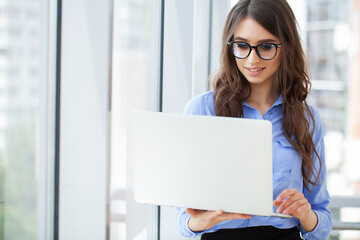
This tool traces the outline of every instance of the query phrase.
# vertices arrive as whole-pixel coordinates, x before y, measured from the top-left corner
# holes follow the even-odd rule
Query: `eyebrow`
[[[261,40],[260,40],[256,43],[267,43],[271,42],[269,43],[275,42],[273,43],[277,42],[276,40],[272,39],[263,39]],[[246,42],[250,42],[249,41],[248,39],[237,36],[237,37],[234,38],[234,40],[238,40]]]

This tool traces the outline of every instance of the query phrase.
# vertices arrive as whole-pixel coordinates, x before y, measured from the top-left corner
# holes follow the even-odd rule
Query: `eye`
[[[240,49],[248,49],[249,48],[248,44],[240,42],[241,43],[236,43],[236,45],[235,46]]]
[[[261,51],[268,51],[272,50],[275,46],[273,44],[269,43],[262,43],[264,44],[260,44],[259,47]]]

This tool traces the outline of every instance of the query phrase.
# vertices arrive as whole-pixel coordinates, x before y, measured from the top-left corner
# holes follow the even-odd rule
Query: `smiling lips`
[[[245,66],[245,68],[248,72],[249,74],[253,76],[256,75],[260,74],[265,68],[246,68]]]

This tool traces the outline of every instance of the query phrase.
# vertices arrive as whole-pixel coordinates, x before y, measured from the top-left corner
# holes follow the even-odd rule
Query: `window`
[[[310,62],[311,71],[312,91],[308,99],[309,103],[319,110],[324,125],[328,176],[328,188],[331,195],[343,195],[352,196],[360,194],[360,177],[359,173],[360,145],[360,98],[356,91],[360,85],[360,73],[357,69],[360,63],[360,43],[358,37],[360,10],[353,0],[321,0],[307,1],[289,0],[299,23],[304,47]],[[132,200],[131,181],[131,163],[127,161],[126,131],[128,114],[131,109],[157,111],[159,104],[159,69],[161,0],[144,1],[115,0],[114,4],[112,108],[111,182],[110,193],[110,240],[118,239],[149,238],[157,226],[156,209],[137,204]],[[164,8],[164,49],[163,110],[167,112],[181,112],[186,102],[190,97],[210,89],[207,75],[216,72],[219,67],[220,44],[222,31],[226,16],[237,0],[182,1],[166,1]],[[174,210],[161,207],[161,238],[179,238],[176,228]],[[333,210],[334,220],[360,222],[360,213],[344,208],[339,210]],[[330,239],[359,239],[359,231],[333,231]]]
[[[54,61],[53,49],[51,43],[55,38],[53,31],[56,27],[54,20],[54,10],[47,1],[37,0],[32,1],[4,1],[0,2],[0,45],[1,53],[0,66],[1,70],[0,79],[0,90],[1,94],[0,107],[1,116],[0,123],[0,239],[49,239],[52,235],[50,227],[52,223],[52,210],[51,205],[53,196],[52,189],[52,175],[54,127],[54,121],[55,105],[53,100],[54,90],[54,79],[51,65]],[[16,54],[21,49],[37,52],[31,56],[23,56]],[[23,33],[34,29],[41,34],[35,37]],[[28,18],[25,12],[36,9],[36,14]],[[34,74],[26,68],[30,65],[33,67]]]
[[[306,9],[300,18],[305,18],[304,24],[299,26],[305,31],[304,37],[307,47],[307,55],[309,59],[311,71],[312,91],[309,97],[309,103],[317,108],[323,120],[327,169],[328,175],[328,191],[339,209],[332,209],[335,230],[331,233],[331,239],[359,239],[360,231],[336,231],[339,227],[338,222],[360,222],[360,208],[346,208],[346,202],[352,201],[356,202],[360,201],[356,196],[360,194],[360,172],[355,170],[360,168],[359,161],[354,160],[360,158],[360,135],[358,130],[360,114],[357,109],[360,102],[354,89],[358,88],[360,81],[357,70],[359,65],[359,49],[360,43],[357,37],[359,33],[357,20],[360,14],[360,10],[353,0],[318,0],[314,1],[304,1]]]
[[[111,167],[110,208],[110,240],[127,239],[156,239],[157,233],[157,207],[136,203],[133,198],[132,185],[131,163],[127,160],[127,118],[131,110],[144,110],[159,111],[159,75],[161,11],[161,1],[157,0],[114,0],[113,44],[112,83],[112,96]]]

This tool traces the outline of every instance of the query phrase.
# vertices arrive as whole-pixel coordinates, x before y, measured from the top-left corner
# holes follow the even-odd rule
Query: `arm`
[[[278,213],[289,214],[299,219],[301,226],[305,231],[309,232],[314,230],[317,225],[318,221],[318,217],[312,209],[312,207],[305,196],[296,189],[287,189],[282,192],[274,202],[274,206],[278,207],[277,211]]]
[[[313,138],[316,149],[321,159],[321,170],[319,178],[319,182],[315,185],[309,185],[311,192],[309,192],[304,186],[301,194],[295,189],[288,189],[283,191],[279,196],[274,203],[275,206],[279,207],[278,212],[282,212],[286,214],[290,214],[299,219],[299,228],[302,234],[305,239],[326,239],[332,228],[332,223],[331,214],[327,207],[329,203],[330,199],[326,186],[326,167],[324,159],[325,158],[324,147],[323,133],[321,121],[319,115],[316,111],[313,111],[315,122],[315,130]],[[316,169],[320,167],[319,162],[315,154],[314,161]]]
[[[314,141],[317,150],[320,156],[322,166],[319,179],[319,183],[316,185],[310,185],[311,194],[304,186],[303,190],[304,196],[307,198],[311,205],[312,209],[317,216],[318,222],[315,228],[311,231],[307,231],[301,224],[300,229],[304,237],[311,239],[326,239],[330,232],[332,228],[332,221],[331,214],[327,206],[330,201],[330,197],[326,187],[326,171],[324,147],[323,132],[321,123],[319,118],[317,111],[314,115],[318,127],[315,131],[315,134],[319,136],[316,142]],[[319,167],[317,160],[317,167]]]

